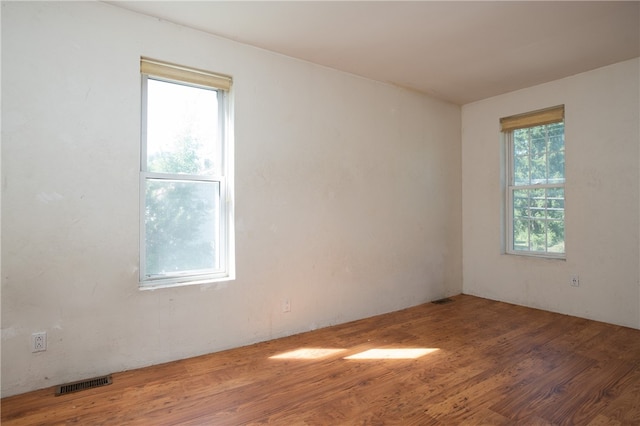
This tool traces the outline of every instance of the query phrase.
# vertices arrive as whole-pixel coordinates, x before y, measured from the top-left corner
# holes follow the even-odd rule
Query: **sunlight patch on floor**
[[[368,360],[385,359],[389,360],[410,359],[416,359],[439,350],[438,348],[374,348],[359,353],[344,357],[345,360]],[[326,348],[304,347],[298,349],[271,356],[270,359],[278,359],[309,360],[326,358],[347,350],[346,349]]]
[[[345,349],[317,348],[301,348],[299,349],[283,353],[276,355],[270,357],[270,359],[319,359],[323,358],[328,357],[337,353],[345,351]]]
[[[379,349],[372,349],[349,356],[348,356],[343,359],[354,360],[362,360],[385,359],[416,359],[428,354],[440,350],[437,348],[393,348]]]

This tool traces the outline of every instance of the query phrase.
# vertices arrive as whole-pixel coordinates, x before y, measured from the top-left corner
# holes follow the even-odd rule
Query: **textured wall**
[[[634,59],[560,80],[466,105],[462,109],[463,213],[463,289],[465,293],[632,327],[640,328],[639,247],[639,178],[640,84],[639,59]],[[498,118],[561,104],[565,104],[566,194],[566,261],[507,255],[501,254],[501,212],[503,192],[500,185],[502,161]],[[570,287],[569,280],[575,274],[580,276],[580,288]]]
[[[461,185],[460,108],[421,95],[260,50],[96,2],[2,3],[2,390],[4,396],[70,381],[225,349],[402,308],[461,292]],[[225,283],[145,291],[138,290],[138,190],[140,111],[139,56],[143,55],[234,76],[237,280]],[[48,332],[48,351],[31,354],[30,335],[38,330]],[[291,313],[281,313],[281,300],[291,299]]]

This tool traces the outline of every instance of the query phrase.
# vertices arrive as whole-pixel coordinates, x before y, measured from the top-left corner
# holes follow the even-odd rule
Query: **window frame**
[[[215,78],[229,79],[227,83],[212,85],[207,79],[203,85],[201,81],[195,81],[188,73],[184,79],[181,72],[195,72],[198,76],[208,72],[153,60],[149,60],[154,66],[150,69],[145,69],[145,58],[141,58],[141,131],[140,154],[139,203],[140,210],[139,271],[139,288],[143,290],[227,281],[235,280],[235,252],[233,170],[233,127],[231,83],[230,77],[211,74]],[[174,273],[153,276],[146,274],[146,185],[150,180],[159,180],[168,182],[197,183],[217,182],[219,186],[219,219],[216,224],[219,229],[219,268],[213,269],[178,271]],[[215,91],[218,99],[218,136],[220,140],[220,174],[202,175],[155,172],[148,171],[147,140],[148,80],[154,80],[162,82]]]
[[[545,183],[516,185],[515,178],[514,149],[515,151],[514,131],[557,123],[563,123],[563,147],[567,148],[565,142],[566,130],[564,116],[564,105],[553,107],[501,119],[502,133],[505,146],[505,160],[506,173],[504,186],[505,190],[505,253],[511,255],[566,260],[566,167],[563,176],[563,181],[556,183]],[[536,189],[562,189],[564,194],[563,199],[563,208],[565,213],[562,220],[565,231],[564,239],[565,247],[564,252],[558,253],[545,251],[515,250],[514,225],[514,191],[519,190],[534,190]],[[561,118],[548,118],[547,111],[557,115],[560,110]],[[563,160],[566,160],[566,149],[563,149]],[[511,124],[504,125],[503,121],[511,121]],[[545,222],[549,220],[545,218]]]

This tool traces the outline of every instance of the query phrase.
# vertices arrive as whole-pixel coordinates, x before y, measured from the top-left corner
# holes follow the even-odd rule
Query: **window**
[[[150,288],[229,280],[234,278],[233,187],[233,165],[229,100],[230,78],[206,72],[143,58],[141,62],[142,87],[140,201],[141,210],[140,243],[140,286]]]
[[[506,193],[507,253],[564,258],[565,254],[565,161],[564,138],[564,106],[547,109],[501,119],[501,128],[505,136],[507,151],[507,160]]]

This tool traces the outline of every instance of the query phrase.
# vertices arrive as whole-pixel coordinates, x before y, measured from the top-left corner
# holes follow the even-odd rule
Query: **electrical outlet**
[[[578,275],[572,275],[570,278],[570,285],[573,287],[578,287],[580,286],[580,282],[579,277]]]
[[[283,313],[287,313],[291,311],[291,304],[290,299],[287,298],[282,300],[282,311]]]
[[[47,337],[46,332],[38,332],[32,334],[31,339],[32,345],[32,352],[37,352],[46,351],[47,347]]]

